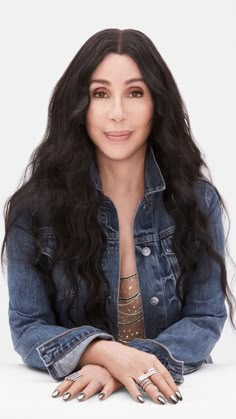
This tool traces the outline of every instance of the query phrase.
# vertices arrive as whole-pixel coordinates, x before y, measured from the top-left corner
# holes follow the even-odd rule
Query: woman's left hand
[[[72,381],[65,378],[63,382],[58,386],[52,394],[52,397],[58,397],[62,396],[64,401],[71,400],[76,397],[77,397],[80,402],[86,400],[90,397],[99,392],[99,399],[102,400],[106,399],[112,393],[123,386],[123,384],[113,377],[104,367],[92,364],[89,364],[84,366],[78,371],[80,375],[76,380],[77,381]]]

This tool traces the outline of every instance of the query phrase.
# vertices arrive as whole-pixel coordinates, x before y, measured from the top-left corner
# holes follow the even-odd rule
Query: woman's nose
[[[111,103],[108,114],[109,119],[115,120],[116,122],[120,122],[121,120],[126,119],[127,115],[124,104],[121,99],[116,99],[118,100],[111,101]]]

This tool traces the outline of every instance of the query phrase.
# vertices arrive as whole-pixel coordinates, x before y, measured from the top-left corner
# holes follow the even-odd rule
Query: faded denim
[[[192,287],[184,306],[176,294],[176,281],[181,271],[181,264],[172,250],[172,238],[175,227],[174,221],[167,212],[163,202],[163,192],[166,186],[152,149],[147,152],[145,171],[145,193],[136,210],[133,227],[135,246],[135,253],[144,315],[145,339],[133,339],[129,345],[143,351],[155,354],[171,373],[176,382],[182,383],[184,374],[194,371],[206,362],[212,362],[210,354],[220,335],[227,315],[224,296],[220,284],[220,272],[219,267],[214,261],[210,277],[207,281],[199,283],[208,271],[209,261],[204,251],[199,251],[199,266],[192,276]],[[87,296],[85,283],[80,286],[72,307],[73,313],[77,319],[78,327],[73,327],[66,313],[66,308],[72,297],[70,285],[66,280],[62,261],[53,268],[53,279],[57,291],[56,310],[60,320],[60,326],[56,324],[55,315],[49,303],[43,280],[32,266],[21,260],[24,250],[33,256],[35,245],[31,232],[31,218],[25,215],[19,218],[10,232],[7,244],[9,299],[9,320],[14,347],[27,365],[42,369],[47,369],[54,379],[61,379],[74,370],[78,363],[80,357],[90,343],[97,338],[111,340],[117,340],[117,326],[109,334],[89,325],[82,308]],[[111,292],[106,302],[108,313],[117,325],[120,267],[119,258],[119,226],[116,208],[109,197],[105,197],[98,213],[98,219],[106,234],[108,241],[102,264],[106,276],[110,282]],[[201,208],[209,217],[209,230],[216,250],[224,257],[225,239],[218,196],[213,186],[204,180],[195,181],[195,189]],[[42,225],[40,229],[41,252],[45,255],[49,264],[56,246],[55,236],[50,226]],[[93,163],[90,174],[98,190],[102,190],[98,171]],[[196,239],[192,245],[198,248],[199,244]]]

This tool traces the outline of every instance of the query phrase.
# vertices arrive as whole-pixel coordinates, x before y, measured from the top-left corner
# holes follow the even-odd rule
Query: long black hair
[[[167,210],[174,219],[176,227],[173,238],[173,248],[176,254],[183,262],[185,268],[178,281],[179,296],[184,300],[191,285],[191,274],[196,266],[197,255],[190,249],[191,238],[189,232],[193,232],[208,253],[209,257],[217,262],[220,267],[222,288],[229,306],[230,318],[233,324],[234,299],[227,281],[225,259],[214,250],[208,231],[206,215],[202,212],[195,195],[193,185],[195,181],[201,179],[212,183],[210,175],[207,179],[203,169],[209,170],[194,140],[191,130],[188,115],[174,78],[157,49],[150,39],[140,31],[132,29],[105,29],[90,37],[79,50],[54,88],[49,104],[47,127],[42,141],[34,151],[25,171],[24,182],[5,204],[5,236],[2,246],[1,259],[3,264],[3,256],[8,234],[17,216],[26,209],[32,217],[32,234],[38,240],[38,229],[42,220],[52,228],[57,240],[57,249],[53,261],[63,260],[69,281],[75,290],[78,285],[77,280],[79,274],[87,284],[90,294],[87,310],[92,323],[96,324],[98,320],[109,329],[109,322],[104,309],[108,286],[101,264],[102,256],[106,246],[106,236],[97,220],[97,213],[102,200],[102,194],[97,191],[89,176],[90,164],[96,160],[95,147],[86,130],[86,113],[90,104],[89,91],[89,83],[92,73],[107,54],[112,53],[129,55],[136,63],[152,95],[154,106],[154,114],[152,130],[148,140],[153,149],[166,183],[166,189],[163,194],[164,203]],[[50,296],[53,301],[53,290],[50,270],[39,264],[40,246],[36,239],[38,245],[34,263],[46,279]],[[227,212],[222,198],[217,190],[222,210]],[[178,155],[182,155],[177,164],[176,159]],[[26,180],[28,170],[30,174]],[[77,260],[76,265],[71,262]]]

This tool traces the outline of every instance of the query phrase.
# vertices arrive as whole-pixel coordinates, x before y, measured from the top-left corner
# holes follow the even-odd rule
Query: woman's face
[[[130,56],[111,53],[105,57],[92,74],[89,88],[90,102],[86,118],[86,125],[88,134],[96,147],[97,157],[119,160],[127,159],[142,149],[146,151],[146,142],[150,132],[151,128],[153,112],[153,103],[150,91],[142,78],[141,72],[135,62]]]

